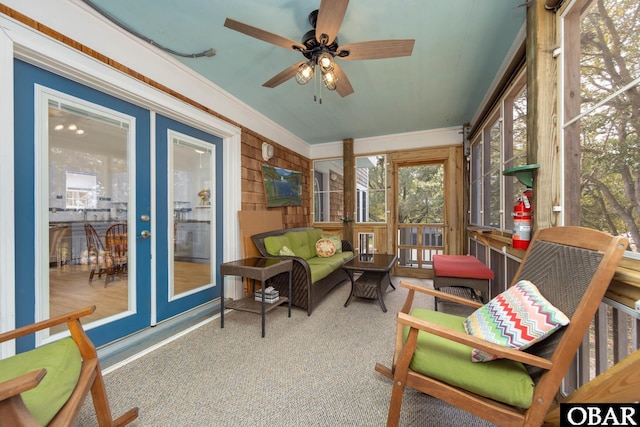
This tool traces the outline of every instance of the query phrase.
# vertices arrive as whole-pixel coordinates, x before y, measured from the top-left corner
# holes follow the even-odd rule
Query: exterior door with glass
[[[15,163],[17,248],[16,255],[16,324],[20,326],[90,305],[96,305],[96,312],[87,319],[86,326],[94,343],[99,346],[143,329],[150,324],[151,297],[150,180],[150,131],[151,115],[149,111],[29,64],[15,60],[15,92],[16,148]],[[18,352],[57,338],[58,330],[52,329],[17,343]]]
[[[156,215],[158,227],[156,233],[156,291],[157,321],[161,321],[220,297],[219,273],[216,267],[222,262],[222,240],[215,237],[223,234],[217,225],[222,216],[222,178],[222,140],[218,137],[163,116],[157,115],[156,120]]]

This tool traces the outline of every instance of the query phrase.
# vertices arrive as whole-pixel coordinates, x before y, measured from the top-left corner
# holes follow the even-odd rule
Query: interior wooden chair
[[[540,426],[556,397],[562,380],[568,369],[605,293],[628,243],[627,239],[580,227],[556,227],[537,231],[510,286],[523,279],[534,283],[542,295],[570,319],[571,323],[523,351],[496,344],[466,333],[464,326],[465,317],[419,308],[411,309],[415,292],[423,292],[438,298],[467,305],[476,309],[482,307],[481,303],[403,282],[399,285],[409,289],[407,299],[398,317],[395,349],[391,369],[377,362],[375,370],[393,380],[391,399],[387,422],[387,426],[398,426],[404,389],[409,387],[444,401],[498,425],[511,426]],[[471,356],[474,348],[502,357],[488,362],[471,362]]]
[[[103,274],[107,274],[107,259],[108,255],[104,245],[100,237],[93,226],[85,221],[84,225],[87,244],[87,261],[89,268],[89,284],[92,284],[94,276],[97,272],[98,277],[101,278]]]
[[[126,276],[128,273],[128,232],[126,223],[118,223],[110,226],[105,233],[105,245],[108,256],[107,261],[105,285],[116,277]]]
[[[81,325],[80,318],[94,312],[96,306],[93,306],[0,334],[0,343],[28,335],[61,324],[67,323],[71,336],[20,354],[0,360],[0,426],[69,426],[73,425],[89,392],[91,393],[99,426],[124,426],[138,417],[138,408],[134,407],[115,420],[112,417],[96,349]]]

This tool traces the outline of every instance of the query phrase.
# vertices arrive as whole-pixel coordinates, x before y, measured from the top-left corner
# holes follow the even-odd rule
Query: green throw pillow
[[[279,252],[279,255],[282,256],[295,256],[295,253],[287,246],[282,246],[282,247]]]
[[[336,249],[335,253],[341,253],[342,251],[342,240],[340,235],[322,235],[321,239],[327,239],[331,240],[334,245]]]

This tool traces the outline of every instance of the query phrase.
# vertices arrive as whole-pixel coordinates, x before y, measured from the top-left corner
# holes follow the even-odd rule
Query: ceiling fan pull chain
[[[317,94],[318,90],[318,80],[317,76],[318,74],[317,67],[314,67],[314,102],[317,102],[318,100]],[[320,99],[320,105],[321,103],[321,97]]]
[[[322,102],[322,90],[324,85],[321,82],[321,77],[322,73],[321,70],[318,70],[316,76],[315,80],[317,81],[317,86],[318,84],[320,94],[319,97],[319,103],[321,106]],[[316,69],[319,68],[321,67],[316,67]]]

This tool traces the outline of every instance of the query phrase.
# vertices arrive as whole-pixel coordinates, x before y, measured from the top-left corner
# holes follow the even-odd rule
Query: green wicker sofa
[[[337,286],[349,278],[348,274],[341,267],[343,263],[353,258],[354,252],[352,244],[335,236],[331,238],[336,248],[335,254],[328,257],[319,257],[316,252],[316,242],[324,237],[321,229],[310,228],[295,228],[269,231],[250,236],[261,256],[268,258],[284,258],[293,260],[292,285],[292,305],[306,310],[309,316],[313,310],[327,294]],[[268,285],[273,286],[284,296],[288,296],[288,274],[281,274],[269,280]]]

